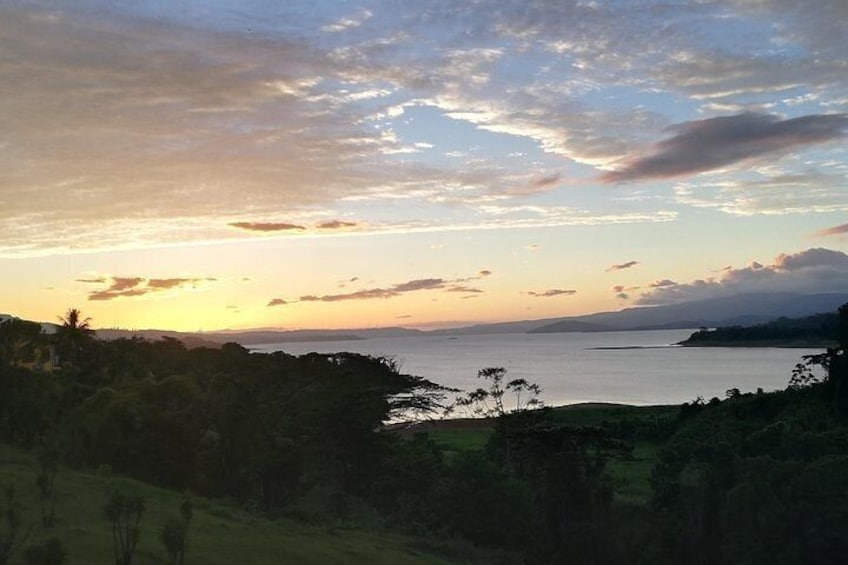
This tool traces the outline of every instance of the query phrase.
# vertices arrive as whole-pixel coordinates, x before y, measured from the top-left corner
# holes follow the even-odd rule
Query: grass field
[[[679,406],[673,405],[641,406],[597,403],[586,403],[559,407],[554,409],[555,418],[561,423],[576,426],[597,426],[605,424],[613,424],[630,420],[638,420],[649,428],[654,424],[659,427],[664,419],[673,418],[679,411]],[[633,450],[629,456],[610,460],[607,467],[616,484],[616,499],[622,502],[641,505],[647,504],[651,497],[650,476],[655,463],[658,446],[655,440],[638,439],[632,440]],[[483,420],[459,419],[428,423],[416,431],[427,433],[434,442],[442,448],[449,451],[483,450],[492,432],[491,424]]]
[[[321,528],[287,520],[272,521],[248,514],[235,507],[194,497],[194,516],[189,534],[186,562],[207,565],[335,564],[446,565],[452,562],[415,549],[421,546],[421,541],[400,536],[338,528]],[[0,486],[12,484],[24,512],[24,523],[32,528],[25,545],[33,544],[54,536],[61,540],[67,553],[66,565],[110,565],[114,563],[110,525],[103,516],[103,507],[109,495],[117,489],[129,494],[142,495],[146,501],[146,510],[142,518],[140,540],[134,564],[145,565],[165,563],[165,553],[158,537],[158,531],[171,513],[176,513],[182,500],[180,493],[150,486],[130,479],[60,470],[56,480],[57,506],[57,522],[51,529],[41,526],[38,496],[34,480],[35,467],[29,454],[0,445]],[[20,549],[10,563],[20,563]]]
[[[615,494],[616,500],[633,504],[644,505],[648,503],[652,494],[650,483],[650,475],[656,461],[657,444],[647,443],[636,443],[630,458],[624,459],[617,458],[610,461],[607,466],[608,471],[615,481]]]

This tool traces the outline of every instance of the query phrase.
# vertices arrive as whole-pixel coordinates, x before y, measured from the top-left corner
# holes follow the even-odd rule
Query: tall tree
[[[59,319],[62,323],[57,333],[57,338],[60,356],[72,363],[76,363],[79,359],[81,353],[87,344],[91,342],[94,331],[90,326],[91,318],[87,317],[83,318],[80,310],[76,308],[70,308],[64,316],[60,316]]]

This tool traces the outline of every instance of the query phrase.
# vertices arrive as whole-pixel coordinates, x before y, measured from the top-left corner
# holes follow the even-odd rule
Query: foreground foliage
[[[113,472],[165,487],[231,501],[248,516],[415,535],[416,547],[457,562],[567,564],[724,564],[840,563],[848,548],[844,526],[848,503],[848,305],[839,311],[839,347],[801,361],[786,392],[746,394],[732,388],[724,400],[697,401],[675,408],[560,411],[540,407],[538,386],[507,379],[504,368],[481,369],[482,387],[459,398],[458,406],[488,418],[489,428],[474,430],[473,441],[440,440],[387,424],[409,414],[441,410],[446,391],[422,379],[403,374],[389,361],[351,354],[291,356],[281,353],[258,356],[233,343],[219,349],[188,350],[175,340],[96,342],[84,331],[72,339],[74,358],[53,375],[29,368],[7,357],[0,359],[0,441],[35,452],[28,480],[45,535],[62,529],[66,488],[55,461],[83,470],[99,470],[105,485]],[[220,543],[206,534],[202,509],[174,514],[184,496],[147,492],[136,485],[95,500],[106,541],[101,557],[113,552],[116,563],[129,564],[137,551],[160,562],[199,561]],[[10,525],[23,526],[16,501]],[[236,527],[235,545],[251,536]],[[73,563],[75,548],[69,539],[68,556]],[[185,550],[191,521],[191,548]]]

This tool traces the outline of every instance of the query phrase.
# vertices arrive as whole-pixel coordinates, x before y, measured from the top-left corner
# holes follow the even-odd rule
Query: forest
[[[367,532],[390,539],[403,535],[405,546],[437,563],[567,564],[844,564],[848,547],[848,303],[836,315],[836,346],[799,360],[784,391],[743,393],[732,388],[723,399],[697,399],[678,407],[613,408],[587,413],[543,407],[539,387],[522,380],[509,380],[505,368],[481,368],[479,390],[453,391],[401,371],[391,360],[348,354],[291,356],[284,353],[255,354],[238,345],[189,349],[175,339],[98,341],[75,309],[55,335],[43,335],[40,325],[13,319],[0,325],[0,444],[32,467],[29,482],[0,470],[5,495],[0,501],[0,565],[81,563],[65,526],[77,519],[62,502],[62,476],[121,477],[118,489],[98,500],[80,501],[98,507],[105,544],[101,563],[213,563],[199,559],[211,509],[223,504],[234,515],[315,526],[318,532]],[[474,433],[413,427],[402,423],[438,418],[452,405],[455,414],[486,418]],[[172,493],[173,511],[156,523],[145,522],[144,511],[154,503],[142,483]],[[139,537],[158,540],[160,549],[136,550]],[[230,530],[232,545],[252,534]],[[219,562],[273,562],[245,558]],[[378,562],[350,557],[345,562]]]
[[[839,321],[837,313],[823,313],[801,318],[790,318],[782,317],[769,322],[752,326],[729,326],[712,329],[702,329],[694,333],[679,345],[702,347],[707,346],[767,346],[790,347],[834,347],[838,344]]]

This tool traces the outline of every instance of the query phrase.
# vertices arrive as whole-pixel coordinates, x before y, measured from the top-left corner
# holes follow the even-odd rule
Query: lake
[[[693,400],[699,396],[724,398],[727,389],[736,388],[749,393],[760,387],[767,391],[785,388],[795,365],[803,355],[821,351],[810,349],[752,348],[685,348],[671,345],[688,337],[695,330],[662,330],[657,331],[538,334],[517,334],[397,337],[349,341],[285,343],[251,346],[257,352],[284,351],[295,356],[311,352],[326,353],[345,351],[395,358],[404,372],[420,376],[446,386],[470,390],[482,384],[476,376],[479,369],[486,367],[503,367],[508,370],[507,379],[522,377],[543,387],[542,398],[548,406],[584,402],[610,402],[640,405],[657,404],[677,404]]]

